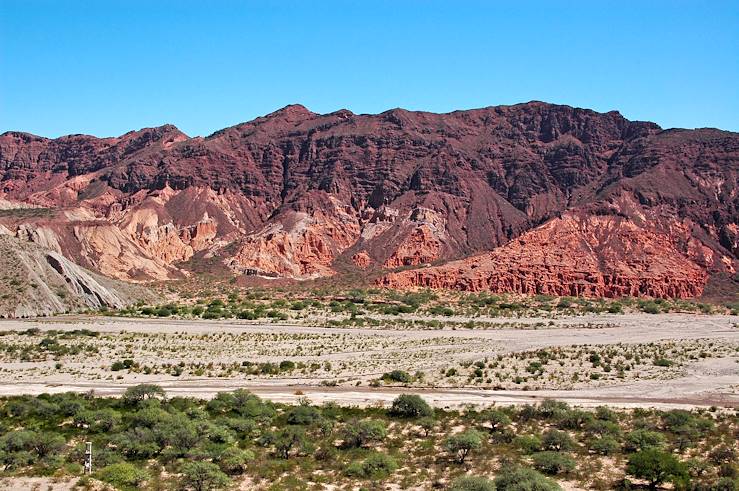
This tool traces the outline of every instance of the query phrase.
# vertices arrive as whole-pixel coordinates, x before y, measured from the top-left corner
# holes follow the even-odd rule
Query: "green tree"
[[[376,420],[365,420],[361,421],[354,421],[347,424],[341,433],[343,444],[346,448],[356,448],[364,446],[371,442],[380,441],[386,437],[387,431],[383,422]]]
[[[603,455],[611,455],[617,452],[619,448],[619,444],[617,440],[610,436],[605,436],[591,440],[589,444],[589,448],[596,453]]]
[[[245,471],[247,463],[255,458],[254,453],[248,450],[243,450],[236,447],[229,447],[221,454],[218,460],[218,464],[223,472],[230,475],[237,475],[241,474]]]
[[[498,432],[509,426],[511,424],[511,420],[509,416],[504,412],[498,409],[489,409],[482,412],[481,415],[482,419],[488,423],[492,432]]]
[[[301,404],[290,409],[287,413],[287,420],[288,424],[299,425],[309,425],[321,420],[321,414],[319,410],[312,406]]]
[[[436,420],[432,417],[424,417],[419,419],[417,423],[424,431],[424,436],[428,437],[429,435],[436,425]]]
[[[542,448],[546,450],[557,451],[567,451],[571,450],[576,446],[569,434],[563,431],[555,430],[548,430],[542,434]]]
[[[231,482],[227,475],[222,472],[216,464],[210,462],[200,461],[184,463],[181,469],[182,474],[181,483],[183,488],[195,491],[208,491],[222,489],[228,486]]]
[[[404,394],[399,396],[394,400],[388,414],[393,416],[407,418],[431,417],[434,415],[434,411],[427,402],[422,399],[419,395],[409,394]]]
[[[657,432],[643,429],[639,429],[632,431],[626,435],[624,447],[629,451],[633,451],[644,450],[648,448],[662,448],[665,444],[665,439],[663,435]]]
[[[152,384],[141,384],[130,387],[124,392],[123,397],[124,402],[134,405],[148,399],[164,399],[166,396],[164,389],[158,385]]]
[[[454,455],[458,463],[463,463],[471,451],[481,448],[483,437],[481,433],[473,429],[471,429],[451,436],[446,439],[444,443],[444,448],[450,453]]]
[[[292,450],[291,449],[304,447],[307,442],[304,428],[293,426],[289,426],[277,433],[274,444],[277,454],[284,459],[288,459]]]
[[[638,451],[629,457],[626,470],[629,475],[648,481],[650,489],[655,489],[664,482],[679,482],[687,478],[687,468],[685,464],[681,462],[671,454],[656,448],[649,448]]]
[[[60,434],[51,432],[40,432],[37,436],[33,444],[33,448],[37,455],[42,459],[48,456],[56,453],[64,447],[66,443],[66,439]]]

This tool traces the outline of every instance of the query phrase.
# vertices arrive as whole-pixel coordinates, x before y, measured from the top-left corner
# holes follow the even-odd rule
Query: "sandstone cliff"
[[[555,219],[488,253],[439,266],[387,274],[380,281],[381,285],[398,288],[417,286],[472,291],[508,292],[562,296],[608,297],[639,296],[685,298],[699,297],[702,293],[707,279],[705,268],[681,250],[678,244],[683,238],[648,231],[621,217],[588,216],[581,217],[569,215]]]

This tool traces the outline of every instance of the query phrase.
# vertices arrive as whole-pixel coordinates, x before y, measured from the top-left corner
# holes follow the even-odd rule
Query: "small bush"
[[[553,430],[547,430],[542,437],[542,448],[546,450],[561,452],[559,451],[568,451],[574,449],[575,444],[569,434],[563,431]]]
[[[388,476],[398,468],[397,461],[391,456],[378,452],[374,452],[368,456],[362,463],[356,462],[349,465],[346,470],[348,476],[372,479],[382,479]]]
[[[495,483],[487,478],[474,476],[464,476],[454,480],[450,486],[449,491],[496,491]]]
[[[532,456],[534,465],[535,468],[547,474],[554,475],[566,473],[570,472],[575,469],[576,465],[574,459],[568,455],[558,452],[546,451],[537,453]]]
[[[435,411],[418,395],[408,394],[404,394],[399,396],[394,400],[388,414],[393,416],[407,418],[432,417]]]
[[[540,473],[530,468],[517,466],[504,467],[495,478],[494,483],[497,491],[561,491],[560,486]]]
[[[98,473],[100,480],[111,484],[119,488],[133,488],[137,487],[143,482],[149,479],[149,475],[147,471],[139,468],[134,465],[129,463],[122,462],[109,465],[101,469]]]
[[[287,413],[287,423],[294,425],[309,425],[314,423],[321,419],[320,411],[316,407],[305,405],[300,405],[290,409]]]
[[[520,449],[523,454],[531,454],[540,451],[542,447],[542,442],[540,438],[534,435],[521,435],[514,438],[513,443],[516,447]]]
[[[412,376],[406,372],[401,370],[393,370],[393,371],[383,374],[382,379],[386,381],[396,382],[401,383],[409,383],[413,381]]]
[[[611,455],[617,452],[619,448],[619,444],[617,440],[610,436],[603,436],[603,437],[595,439],[590,442],[589,447],[592,451],[598,454],[608,456],[606,455]]]

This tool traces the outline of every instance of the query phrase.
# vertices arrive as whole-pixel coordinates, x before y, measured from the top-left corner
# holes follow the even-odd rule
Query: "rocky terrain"
[[[160,280],[187,276],[206,260],[215,260],[237,275],[301,279],[322,277],[353,270],[380,277],[378,283],[394,287],[423,286],[563,295],[686,297],[700,296],[712,278],[730,278],[734,291],[739,252],[739,134],[712,129],[663,130],[653,123],[629,121],[616,112],[607,113],[535,102],[440,114],[393,109],[377,115],[357,115],[345,110],[319,116],[298,104],[204,137],[190,138],[171,125],[149,128],[112,138],[71,135],[53,140],[15,131],[0,135],[0,222],[14,237],[57,251],[77,263],[111,277],[128,280]],[[403,270],[383,276],[386,270]]]
[[[31,317],[91,309],[121,308],[138,300],[150,300],[154,297],[142,287],[128,284],[110,279],[86,270],[82,268],[57,252],[18,239],[8,235],[7,230],[0,229],[0,317],[5,318]]]

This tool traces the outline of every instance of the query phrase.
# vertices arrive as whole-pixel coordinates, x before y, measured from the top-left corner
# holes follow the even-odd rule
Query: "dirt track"
[[[388,402],[401,392],[419,392],[438,407],[457,407],[467,404],[520,404],[550,397],[585,406],[605,404],[628,407],[639,406],[671,407],[710,406],[739,407],[739,336],[738,317],[679,314],[656,315],[635,314],[631,315],[596,316],[560,319],[551,327],[535,329],[446,330],[338,329],[300,326],[230,322],[64,317],[52,319],[0,322],[0,330],[22,330],[30,328],[65,330],[87,328],[103,332],[152,333],[265,333],[301,336],[306,334],[325,336],[327,340],[346,334],[366,342],[381,340],[391,347],[403,345],[408,354],[416,349],[429,351],[429,364],[444,356],[473,359],[483,355],[571,345],[613,345],[619,343],[656,343],[664,341],[701,340],[729,346],[735,354],[693,361],[668,380],[646,379],[566,390],[550,389],[533,391],[519,390],[494,390],[424,386],[407,388],[354,386],[322,387],[316,381],[300,377],[277,377],[249,380],[196,377],[149,377],[143,380],[127,378],[117,380],[68,378],[61,375],[4,377],[0,387],[0,395],[92,390],[100,394],[120,394],[127,386],[144,381],[161,384],[171,395],[210,397],[218,391],[246,388],[275,401],[292,402],[304,396],[317,403],[332,401],[344,404],[368,405]],[[351,366],[371,356],[383,360],[382,348],[377,347],[366,353],[355,348],[324,353],[322,357]],[[613,327],[575,328],[567,326],[585,322]],[[3,362],[0,367],[12,371],[15,365]],[[424,348],[420,344],[441,340]],[[380,372],[394,367],[377,367]]]

